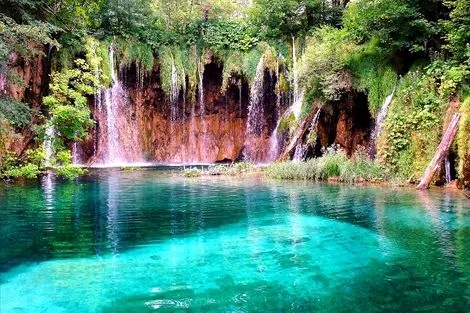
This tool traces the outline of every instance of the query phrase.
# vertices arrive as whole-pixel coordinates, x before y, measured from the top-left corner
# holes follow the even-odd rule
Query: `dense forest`
[[[301,154],[300,159],[318,160],[299,164],[278,163],[267,171],[280,178],[340,176],[345,182],[357,178],[417,182],[433,157],[454,114],[459,115],[458,130],[440,174],[433,178],[438,184],[447,178],[458,179],[460,187],[470,186],[470,0],[163,0],[42,0],[0,0],[0,177],[6,179],[18,177],[35,178],[51,168],[59,175],[72,178],[85,172],[77,163],[92,164],[108,158],[100,156],[101,146],[125,145],[123,138],[130,138],[124,159],[132,161],[186,162],[189,154],[197,156],[189,161],[211,162],[242,159],[255,162],[284,161]],[[113,111],[112,99],[118,98],[118,91],[127,93],[131,103]],[[327,168],[327,174],[317,172],[308,177],[308,163],[315,168]],[[81,162],[74,162],[76,150],[81,149]],[[115,127],[120,136],[110,136]]]

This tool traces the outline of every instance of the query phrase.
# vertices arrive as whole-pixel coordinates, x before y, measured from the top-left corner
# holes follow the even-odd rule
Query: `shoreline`
[[[224,168],[229,169],[235,166],[232,164],[187,164],[183,165],[179,164],[156,164],[150,165],[141,163],[140,166],[129,164],[125,166],[105,166],[99,167],[79,166],[88,171],[78,178],[89,177],[92,172],[111,171],[127,172],[150,171],[161,171],[162,173],[173,174],[173,177],[196,178],[232,178],[236,179],[241,178],[251,178],[290,182],[300,182],[319,183],[333,185],[356,186],[388,187],[418,190],[416,188],[417,184],[413,183],[394,182],[386,180],[378,181],[371,181],[364,179],[358,179],[358,181],[350,182],[344,181],[337,177],[329,177],[326,179],[311,179],[270,177],[266,171],[270,164],[257,165],[253,165],[249,168],[238,172],[221,172],[215,173],[211,172],[210,168]],[[61,179],[53,173],[45,173],[34,179],[20,178],[0,181],[0,186],[19,185],[23,185],[40,182],[45,177],[51,174],[63,181],[67,181],[67,179]],[[470,199],[470,189],[458,188],[458,180],[453,180],[450,184],[444,185],[432,185],[426,190],[447,191],[460,193]],[[198,171],[194,176],[184,174],[188,171]]]

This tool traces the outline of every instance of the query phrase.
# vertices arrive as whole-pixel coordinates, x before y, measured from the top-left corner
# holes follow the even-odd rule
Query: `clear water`
[[[0,229],[0,312],[322,312],[470,312],[470,202],[457,193],[431,192],[420,193],[413,190],[278,182],[259,179],[197,178],[180,178],[155,170],[130,171],[98,170],[93,175],[75,182],[62,182],[50,177],[37,184],[3,187],[0,191],[1,222]]]

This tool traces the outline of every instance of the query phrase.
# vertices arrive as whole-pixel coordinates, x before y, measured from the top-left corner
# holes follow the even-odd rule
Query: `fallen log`
[[[460,114],[454,113],[453,117],[443,136],[440,144],[433,158],[424,173],[416,189],[428,189],[431,181],[435,173],[439,168],[444,158],[448,155],[449,149],[456,134],[460,117]]]
[[[463,191],[463,193],[466,197],[470,199],[470,191]]]

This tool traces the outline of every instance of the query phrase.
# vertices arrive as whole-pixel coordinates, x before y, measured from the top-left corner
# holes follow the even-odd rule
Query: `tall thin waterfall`
[[[392,91],[392,92],[385,100],[377,116],[374,130],[372,134],[372,138],[374,141],[377,140],[380,135],[380,134],[383,129],[383,125],[385,121],[388,111],[388,109],[393,99],[396,90],[396,86],[395,86]]]
[[[78,149],[78,145],[76,141],[72,143],[72,163],[76,165],[80,164],[80,159]]]
[[[300,116],[301,111],[304,98],[304,92],[303,90],[299,90],[299,73],[297,57],[295,39],[295,37],[292,37],[293,50],[293,101],[290,110],[294,115],[297,120]]]
[[[118,166],[129,163],[142,162],[142,144],[139,133],[140,129],[139,121],[136,117],[136,106],[131,103],[125,82],[121,80],[118,74],[118,69],[119,65],[115,62],[115,53],[113,43],[109,48],[109,58],[110,70],[109,74],[111,86],[102,92],[98,92],[95,96],[95,107],[94,116],[97,126],[95,130],[96,141],[93,143],[95,148],[92,163],[99,166]],[[138,81],[135,85],[140,88]]]
[[[257,150],[254,142],[256,137],[258,137],[262,134],[264,125],[264,110],[263,106],[264,72],[265,69],[263,56],[261,56],[257,66],[256,72],[250,91],[250,100],[248,110],[246,133],[247,138],[245,144],[246,151],[245,152],[245,157],[252,162],[258,159],[256,155]]]
[[[172,110],[171,115],[172,113],[172,120],[175,114],[176,110],[173,105],[177,102],[179,93],[178,78],[178,74],[174,59],[172,58],[171,84],[170,89],[170,101],[172,106]]]
[[[45,138],[43,144],[43,148],[45,155],[45,166],[48,167],[52,166],[52,159],[54,155],[54,148],[53,146],[56,134],[55,129],[55,127],[51,124],[47,126],[45,133]]]
[[[183,69],[182,78],[183,76],[182,87],[183,102],[182,117],[182,138],[186,138],[185,128],[186,118],[186,87],[187,89],[186,82],[186,75]],[[181,144],[182,154],[181,161],[186,164],[186,152],[187,148],[185,143]]]
[[[239,112],[240,118],[242,115],[242,81],[240,78],[237,83],[239,95],[238,99],[239,103]]]
[[[450,162],[449,157],[446,157],[444,160],[445,178],[446,184],[450,184],[452,179],[451,176],[451,166]]]
[[[200,107],[201,117],[204,117],[205,113],[204,95],[203,80],[204,70],[204,66],[202,62],[202,60],[199,60],[197,68],[198,74],[199,84],[198,88],[199,98],[199,103]]]
[[[279,67],[279,55],[276,61],[276,80],[277,78],[276,85],[276,110],[277,124],[270,137],[269,161],[275,161],[278,156],[279,152],[279,139],[278,130],[279,124],[281,119],[279,118],[280,114],[281,93],[280,90]]]
[[[189,147],[191,152],[191,156],[190,161],[193,161],[195,157],[197,154],[197,149],[196,128],[196,123],[195,119],[196,111],[195,107],[196,105],[194,101],[192,101],[191,110],[191,114],[189,124],[189,132],[188,136],[189,142]]]
[[[263,125],[263,118],[264,114],[263,101],[264,74],[264,61],[262,56],[258,63],[253,83],[250,90],[250,100],[248,110],[247,131],[251,134],[255,134],[259,135],[261,133]]]

